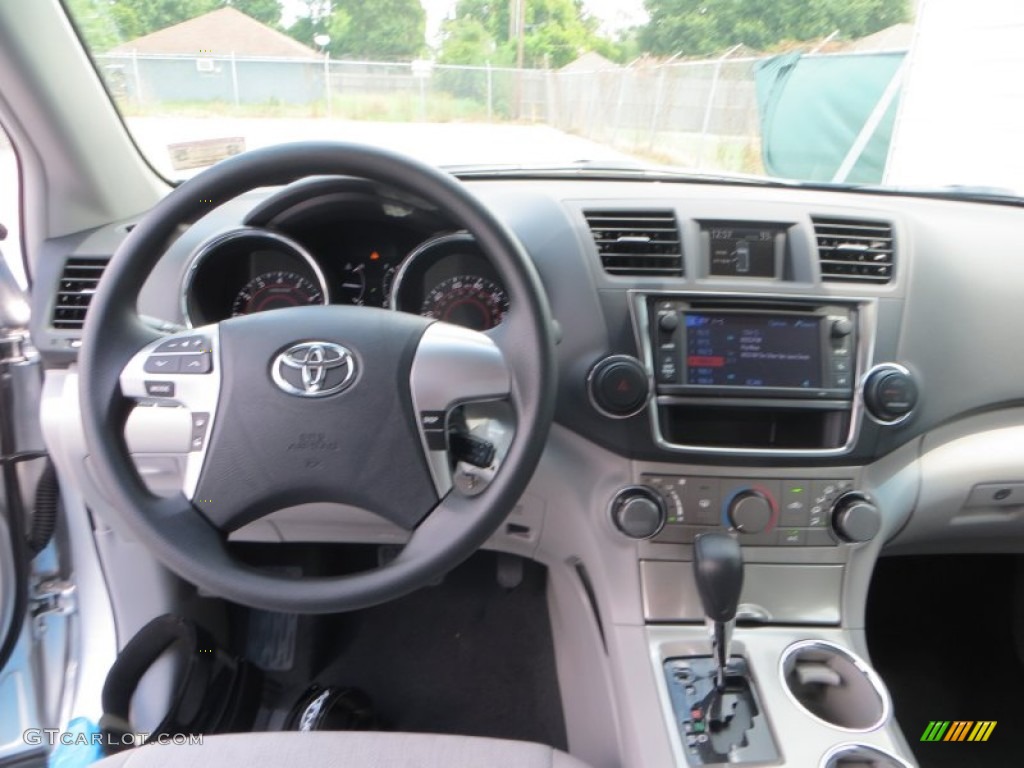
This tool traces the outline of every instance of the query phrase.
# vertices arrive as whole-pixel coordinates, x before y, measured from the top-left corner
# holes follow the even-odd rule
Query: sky
[[[643,0],[584,0],[583,5],[590,14],[601,20],[602,30],[608,33],[613,33],[624,28],[645,22],[648,18],[643,8]],[[430,42],[435,44],[441,23],[455,7],[455,0],[420,0],[427,13],[427,35]],[[303,7],[301,0],[283,0],[284,12],[283,20],[287,24],[294,20],[295,16]]]

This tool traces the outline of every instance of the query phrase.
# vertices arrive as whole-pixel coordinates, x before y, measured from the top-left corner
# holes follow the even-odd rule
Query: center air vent
[[[57,329],[77,330],[83,327],[87,309],[100,279],[107,264],[107,259],[96,257],[72,257],[66,261],[60,280],[53,316],[52,326]]]
[[[846,219],[812,218],[814,224],[823,281],[846,281],[876,283],[888,283],[892,279],[894,264],[894,245],[892,225],[886,222]]]
[[[604,270],[609,274],[639,276],[679,276],[683,274],[682,251],[679,230],[673,210],[589,210],[584,213],[599,253]]]

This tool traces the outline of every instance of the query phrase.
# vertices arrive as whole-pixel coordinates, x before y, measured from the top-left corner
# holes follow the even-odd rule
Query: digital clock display
[[[779,249],[780,230],[776,227],[748,227],[723,225],[708,226],[704,231],[708,238],[708,251],[709,275],[717,276],[763,278],[777,278],[777,256]]]

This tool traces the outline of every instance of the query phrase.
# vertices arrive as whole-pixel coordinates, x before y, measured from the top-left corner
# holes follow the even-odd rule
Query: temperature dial
[[[835,531],[844,541],[852,543],[860,543],[872,540],[880,531],[882,519],[879,509],[865,495],[855,492],[851,492],[840,497],[834,506],[832,520]]]
[[[666,523],[666,513],[664,501],[658,493],[644,486],[632,486],[620,490],[612,501],[611,512],[613,522],[618,530],[630,538],[637,539],[648,539],[658,534]]]
[[[774,508],[770,498],[758,490],[750,489],[739,492],[729,503],[727,513],[729,521],[734,528],[742,533],[749,534],[760,533],[768,528],[774,513]]]

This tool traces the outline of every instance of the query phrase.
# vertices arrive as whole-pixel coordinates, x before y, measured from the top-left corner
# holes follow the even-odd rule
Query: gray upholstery
[[[167,745],[153,744],[119,753],[94,764],[98,768],[185,768],[196,766],[255,768],[298,766],[305,768],[588,768],[585,764],[564,753],[542,745],[524,742],[484,738],[426,734],[359,732],[274,732],[270,733],[234,734],[204,737],[203,745]]]

